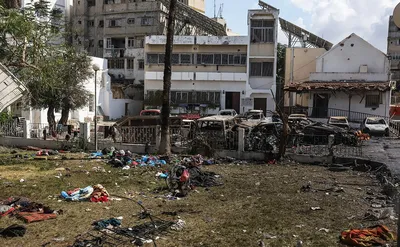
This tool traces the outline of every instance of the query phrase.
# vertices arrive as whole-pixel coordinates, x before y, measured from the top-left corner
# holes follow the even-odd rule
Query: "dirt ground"
[[[222,175],[224,186],[208,188],[197,188],[187,197],[180,200],[169,200],[155,197],[168,193],[165,191],[154,192],[158,188],[165,186],[165,181],[154,178],[156,173],[167,168],[139,168],[128,170],[112,168],[101,160],[60,160],[42,161],[10,159],[4,154],[0,159],[0,199],[12,196],[22,196],[49,206],[55,210],[62,209],[65,213],[52,220],[27,224],[27,233],[23,238],[0,239],[0,246],[41,246],[46,243],[50,246],[67,246],[73,243],[76,236],[92,229],[93,221],[114,217],[123,216],[122,227],[134,226],[144,221],[137,218],[142,209],[133,201],[125,200],[102,203],[60,201],[57,197],[61,191],[90,185],[101,184],[113,195],[132,196],[133,200],[142,202],[152,215],[168,220],[177,220],[179,216],[187,224],[181,232],[171,230],[156,241],[157,246],[260,246],[260,240],[267,246],[295,246],[298,240],[303,240],[303,246],[341,246],[338,241],[341,230],[371,226],[383,222],[395,231],[395,222],[389,219],[385,221],[375,222],[363,220],[365,214],[380,194],[380,185],[373,175],[351,171],[341,172],[332,172],[323,167],[282,164],[275,165],[227,164],[202,167],[203,170],[212,171]],[[0,228],[6,227],[12,224],[25,224],[17,218],[4,217],[0,219]],[[300,192],[302,186],[307,185],[308,181],[316,191]],[[164,216],[161,212],[178,212],[178,216]],[[96,172],[92,167],[104,167],[106,172]],[[343,188],[344,192],[331,192],[332,188]],[[63,167],[71,171],[57,171],[54,169]],[[311,207],[320,207],[322,210],[312,210]],[[54,241],[55,238],[65,238],[61,241]]]

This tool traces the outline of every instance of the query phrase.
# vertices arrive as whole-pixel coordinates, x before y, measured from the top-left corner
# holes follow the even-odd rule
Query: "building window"
[[[120,27],[122,26],[122,22],[121,19],[111,19],[113,20],[108,20],[108,27]]]
[[[141,20],[141,25],[144,26],[152,26],[154,22],[154,18],[152,17],[142,17]]]
[[[91,7],[96,5],[96,1],[94,0],[88,0],[88,7]]]
[[[275,21],[273,20],[251,20],[251,41],[257,43],[273,43],[275,39],[274,38],[274,31]]]
[[[158,54],[147,54],[147,63],[150,64],[158,64],[158,58],[159,60],[158,56],[159,58]]]
[[[111,69],[123,69],[125,68],[124,63],[124,59],[108,59],[108,68]]]
[[[128,48],[133,48],[134,46],[135,39],[133,38],[128,38]]]
[[[218,106],[220,105],[221,98],[221,94],[220,92],[198,91],[194,92],[190,91],[171,91],[170,98],[171,104],[175,105],[178,104],[196,103],[199,104],[210,104]]]
[[[128,39],[128,47],[131,48],[144,48],[144,37],[134,37],[136,38],[131,37],[129,38]]]
[[[139,59],[138,62],[138,69],[140,70],[144,70],[144,60],[143,59]]]
[[[197,54],[197,64],[203,64],[224,65],[246,65],[247,59],[247,55],[245,54]]]
[[[94,25],[94,20],[88,20],[87,23],[87,27],[93,27]]]
[[[273,75],[273,63],[271,62],[254,62],[250,63],[250,76],[259,77],[272,77]]]
[[[128,24],[135,24],[135,18],[128,18],[127,21]]]
[[[94,110],[95,100],[94,95],[90,95],[89,98],[89,106],[88,104],[89,108],[89,112],[94,112]]]
[[[127,59],[127,69],[129,70],[133,70],[134,68],[134,59]]]
[[[100,20],[99,23],[99,27],[104,27],[104,20]]]
[[[98,42],[98,46],[101,48],[103,48],[103,40],[99,40]]]
[[[180,54],[180,63],[183,64],[190,64],[193,62],[191,61],[192,55],[190,54]]]
[[[366,95],[365,102],[365,107],[368,108],[379,108],[380,103],[381,99],[380,95]]]
[[[94,43],[95,45],[94,39],[90,39],[89,42],[89,47],[94,47]]]

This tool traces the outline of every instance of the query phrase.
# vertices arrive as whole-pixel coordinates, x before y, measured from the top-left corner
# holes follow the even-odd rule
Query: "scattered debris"
[[[178,222],[177,222],[171,226],[171,229],[176,231],[180,231],[185,227],[186,223],[186,222],[181,219],[179,219]]]
[[[26,231],[26,227],[22,225],[18,225],[14,224],[6,228],[0,228],[0,236],[7,238],[10,237],[22,237],[25,235]]]
[[[77,188],[73,190],[67,192],[63,191],[61,193],[61,197],[65,199],[67,201],[82,201],[101,202],[107,202],[109,197],[109,193],[107,191],[102,185],[98,184],[97,185],[91,186],[86,187],[82,189],[81,188]]]
[[[315,211],[320,210],[322,209],[319,207],[311,207],[311,210]]]
[[[397,237],[396,237],[395,233],[391,232],[387,226],[382,225],[378,225],[364,229],[355,229],[343,231],[341,234],[340,239],[343,244],[354,246],[376,246],[374,245],[382,246],[391,241],[396,241]]]

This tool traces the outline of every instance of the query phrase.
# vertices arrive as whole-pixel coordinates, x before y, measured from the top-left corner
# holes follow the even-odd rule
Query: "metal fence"
[[[0,136],[15,137],[23,137],[24,134],[23,129],[23,124],[16,121],[6,121],[8,122],[1,123],[0,126]]]
[[[224,133],[223,131],[212,130],[208,130],[206,131],[200,132],[196,134],[196,141],[202,144],[206,145],[215,150],[238,150],[238,136],[239,136],[237,131],[228,131]]]
[[[156,126],[142,127],[134,127],[131,126],[127,127],[118,127],[117,129],[121,138],[121,142],[125,143],[138,144],[149,144],[153,145],[156,144],[157,129]]]
[[[170,138],[171,144],[172,146],[181,147],[186,147],[189,145],[189,141],[190,141],[192,137],[191,136],[190,129],[188,129],[180,127],[170,127]]]
[[[46,130],[46,134],[50,134],[49,133],[48,129],[49,127],[48,123],[30,123],[30,137],[36,139],[43,139],[44,137],[44,132],[42,131]]]
[[[381,116],[374,114],[359,112],[344,110],[340,109],[328,108],[306,107],[301,107],[295,106],[293,107],[285,107],[285,113],[289,115],[292,114],[304,114],[309,117],[312,118],[328,118],[334,116],[343,116],[348,118],[348,121],[353,122],[361,123],[365,118],[370,117],[381,117],[387,119],[385,120],[389,120],[389,118],[384,116]]]

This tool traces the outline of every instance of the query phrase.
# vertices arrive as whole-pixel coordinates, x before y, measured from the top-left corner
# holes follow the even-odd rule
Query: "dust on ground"
[[[22,196],[47,205],[55,210],[62,209],[65,213],[52,220],[27,224],[27,233],[23,238],[0,239],[1,246],[40,246],[50,241],[50,246],[67,246],[72,244],[77,236],[93,228],[91,224],[97,220],[123,216],[122,227],[130,227],[142,223],[137,214],[142,210],[134,201],[140,201],[153,215],[168,220],[177,220],[179,217],[187,223],[183,231],[171,231],[157,239],[157,246],[259,246],[260,239],[267,246],[294,246],[298,240],[303,240],[303,246],[340,246],[338,241],[341,230],[370,226],[383,222],[395,231],[395,221],[388,219],[381,222],[363,220],[365,214],[382,194],[379,182],[370,174],[352,171],[332,172],[323,167],[288,164],[273,165],[233,164],[225,164],[201,167],[203,170],[212,171],[222,175],[225,185],[218,187],[206,188],[197,188],[186,197],[180,200],[169,200],[155,197],[168,193],[159,189],[166,186],[165,180],[155,179],[155,174],[169,167],[153,168],[145,167],[127,170],[112,167],[100,160],[40,160],[7,159],[1,156],[0,175],[0,198],[6,198],[10,196]],[[110,194],[123,196],[132,195],[133,201],[125,200],[103,203],[59,201],[60,191],[102,183]],[[0,220],[0,228],[6,227],[12,224],[24,224],[19,219],[5,217]],[[312,190],[308,192],[301,192],[301,187],[307,185],[310,180]],[[165,216],[161,212],[178,212],[177,216]],[[56,238],[64,238],[63,241],[52,241]],[[65,172],[55,168],[66,168]],[[312,207],[321,209],[312,211]]]

